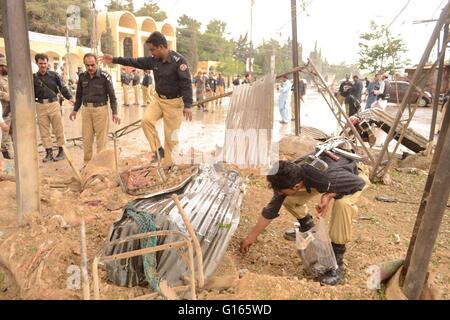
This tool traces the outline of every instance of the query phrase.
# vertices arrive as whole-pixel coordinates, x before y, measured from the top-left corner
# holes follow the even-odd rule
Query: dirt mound
[[[290,158],[294,159],[308,153],[313,152],[318,141],[307,135],[297,136],[292,135],[282,138],[279,143],[279,151],[280,155],[284,155]]]
[[[416,154],[407,157],[403,160],[397,160],[397,162],[396,166],[400,168],[416,168],[424,170],[428,170],[431,164],[432,159],[434,155],[430,155],[426,156],[421,154]]]

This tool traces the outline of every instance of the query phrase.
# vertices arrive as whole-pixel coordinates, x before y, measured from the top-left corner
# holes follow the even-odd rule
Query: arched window
[[[128,37],[127,37],[124,39],[123,46],[124,57],[133,57],[133,42],[132,38]]]

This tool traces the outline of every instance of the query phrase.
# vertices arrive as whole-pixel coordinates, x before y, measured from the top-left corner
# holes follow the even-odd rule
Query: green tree
[[[75,3],[71,0],[27,0],[26,5],[29,28],[30,31],[55,35],[65,36],[66,28],[66,11],[69,6]],[[81,25],[79,30],[70,30],[69,36],[78,37],[80,45],[87,46],[89,47],[90,43],[90,36],[91,24],[89,4],[89,0],[84,0],[76,3],[80,8]]]
[[[103,53],[114,55],[114,44],[112,32],[109,21],[108,14],[106,17],[106,31],[101,34],[101,49]]]
[[[106,6],[107,10],[110,11],[129,11],[133,13],[134,13],[134,5],[133,0],[110,0],[109,4],[107,5]]]
[[[199,59],[202,60],[220,61],[227,57],[232,55],[233,51],[233,43],[225,38],[226,23],[222,21],[218,20],[211,20],[208,24],[205,32],[200,35],[199,42]]]
[[[177,35],[177,51],[185,57],[192,72],[193,72],[197,69],[198,55],[198,42],[200,34],[200,29],[201,23],[198,21],[186,15],[182,15],[184,16],[179,17],[177,21],[178,22]]]
[[[137,16],[149,16],[156,20],[157,21],[163,21],[167,19],[167,15],[166,12],[162,11],[159,6],[155,3],[146,3],[134,14]]]
[[[247,34],[244,35],[246,36],[240,36],[238,40],[233,41],[234,43],[234,48],[233,55],[235,59],[245,64],[247,59],[249,55],[250,46],[248,41],[247,38]]]
[[[403,40],[399,35],[389,35],[386,29],[386,26],[377,24],[372,19],[370,22],[370,31],[360,35],[359,49],[359,67],[363,70],[367,70],[373,73],[380,71],[383,72],[389,72],[390,74],[394,74],[396,70],[402,69],[411,62],[401,56],[407,51],[406,45]]]

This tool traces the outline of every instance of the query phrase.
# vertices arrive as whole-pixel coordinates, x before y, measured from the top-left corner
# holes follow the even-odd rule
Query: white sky
[[[390,24],[407,2],[406,0],[296,0],[299,6],[304,1],[307,5],[306,12],[297,7],[298,21],[298,41],[304,45],[304,59],[314,47],[315,40],[322,50],[322,54],[332,63],[353,63],[358,61],[358,47],[359,35],[369,29],[369,22],[372,18],[378,23]],[[218,19],[227,22],[226,31],[234,38],[238,38],[240,34],[250,33],[250,6],[251,0],[155,0],[159,7],[167,13],[169,21],[175,25],[178,17],[185,14],[201,22],[204,29],[211,19]],[[401,34],[407,45],[409,51],[406,55],[414,64],[419,62],[434,27],[435,23],[413,24],[415,20],[437,19],[446,3],[446,0],[411,0],[409,5],[392,25],[391,30],[393,34]],[[291,35],[291,13],[290,8],[291,0],[254,0],[253,15],[253,39],[255,46],[268,39],[273,38],[283,42]],[[141,7],[146,0],[135,0],[135,8]],[[99,5],[110,2],[108,0],[98,0]]]

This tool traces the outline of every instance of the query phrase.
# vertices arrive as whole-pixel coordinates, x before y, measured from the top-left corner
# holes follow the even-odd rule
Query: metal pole
[[[297,30],[297,17],[296,0],[291,0],[291,6],[292,26],[292,30],[293,62],[293,66],[294,68],[298,67],[298,53]],[[293,73],[294,85],[294,106],[295,128],[295,135],[299,136],[301,132],[300,117],[299,94],[298,90],[299,86],[299,81],[298,72]]]
[[[439,63],[439,66],[437,78],[433,104],[433,111],[431,124],[429,137],[430,145],[429,149],[431,153],[435,132],[436,122],[437,118],[438,106],[440,92],[441,90],[445,58],[445,53],[447,47],[448,37],[448,32],[449,24],[445,24],[444,29],[444,34],[442,42],[442,49],[444,52],[441,56]]]
[[[394,137],[396,133],[396,127],[400,120],[412,94],[415,89],[413,85],[414,85],[418,83],[418,78],[421,77],[424,67],[427,62],[431,52],[434,46],[442,28],[446,21],[447,21],[450,10],[450,2],[448,2],[441,15],[437,23],[429,40],[428,44],[418,65],[411,81],[412,85],[407,90],[401,104],[398,109],[394,124],[389,132],[382,149],[376,162],[372,170],[370,178],[373,182],[376,177],[378,170],[388,150],[389,143]]]
[[[9,82],[13,131],[13,140],[15,153],[16,193],[18,224],[22,226],[24,215],[34,212],[40,212],[40,201],[37,143],[35,118],[36,114],[34,94],[28,33],[28,25],[26,15],[25,0],[0,0],[1,13],[4,20],[3,24],[7,58],[10,72],[9,77]]]
[[[402,289],[405,295],[410,299],[419,299],[426,279],[429,264],[432,253],[450,194],[450,131],[447,126],[446,130],[443,134],[439,136],[439,140],[443,140],[442,150],[438,153],[434,153],[433,162],[437,164],[436,170],[428,199],[424,209],[423,218],[418,231],[416,243],[412,253],[410,265],[407,271],[404,284]],[[450,113],[447,107],[446,114]]]

